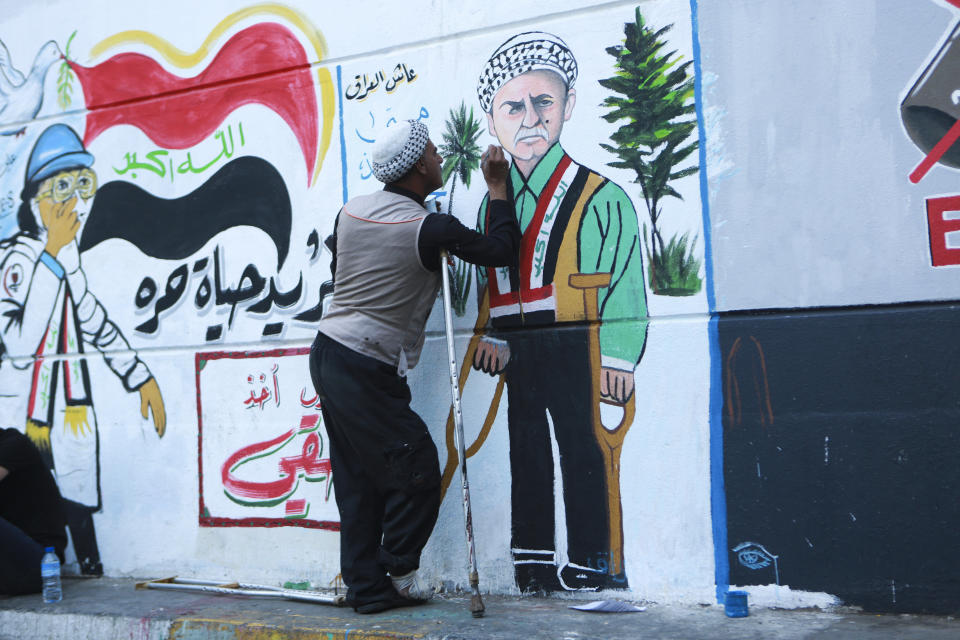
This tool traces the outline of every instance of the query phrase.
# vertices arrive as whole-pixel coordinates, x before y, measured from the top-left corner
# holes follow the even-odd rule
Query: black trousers
[[[98,467],[97,472],[98,498],[97,505],[89,506],[61,497],[61,502],[68,529],[69,528],[76,556],[83,575],[101,576],[103,572],[93,519],[93,515],[101,510],[102,500],[99,488],[99,479],[100,473]],[[52,450],[48,448],[40,448],[41,457],[49,470],[55,475],[55,468]]]
[[[425,423],[410,407],[411,394],[405,378],[397,375],[396,368],[356,352],[320,333],[313,344],[310,356],[310,370],[313,383],[320,398],[324,424],[329,439],[332,476],[341,523],[341,576],[348,587],[347,602],[354,607],[395,596],[395,592],[387,574],[402,575],[419,567],[420,555],[430,536],[438,516],[440,500],[440,473],[437,450]]]
[[[44,550],[43,546],[31,538],[19,528],[3,518],[0,518],[0,595],[15,595],[40,592],[42,588],[40,565]]]
[[[605,461],[594,432],[591,402],[591,372],[589,360],[587,326],[571,325],[506,334],[511,353],[506,371],[511,474],[512,478],[512,543],[515,561],[547,559],[555,552],[554,465],[547,411],[552,419],[563,483],[569,562],[604,572],[608,570],[610,558],[610,528]]]
[[[100,507],[91,507],[62,498],[62,502],[75,552],[83,575],[102,575],[103,571],[94,527],[93,514],[99,511]]]

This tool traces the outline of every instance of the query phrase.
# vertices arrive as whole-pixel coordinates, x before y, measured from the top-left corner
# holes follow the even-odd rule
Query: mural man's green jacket
[[[601,366],[632,371],[641,357],[646,337],[647,311],[637,217],[633,204],[622,188],[609,180],[605,179],[586,204],[577,234],[579,271],[585,273],[611,273],[610,286],[599,290]],[[565,154],[558,142],[547,152],[527,180],[513,163],[510,173],[516,210],[521,230],[525,235],[533,217],[540,197]],[[480,208],[479,227],[483,229],[487,200],[486,196]],[[481,283],[486,282],[486,274],[481,271]]]

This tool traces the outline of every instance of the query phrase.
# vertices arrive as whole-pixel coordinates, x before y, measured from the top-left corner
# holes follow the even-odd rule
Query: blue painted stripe
[[[710,314],[708,329],[710,364],[710,398],[709,403],[710,447],[711,511],[712,530],[714,546],[716,595],[718,603],[724,603],[725,595],[729,588],[729,558],[727,550],[727,513],[724,480],[722,407],[723,409],[721,356],[718,331],[718,321],[714,288],[711,228],[710,218],[705,123],[703,113],[702,74],[697,0],[690,0],[692,24],[692,38],[694,62],[694,77],[695,100],[699,139],[700,187],[703,224],[704,258],[708,307]]]
[[[337,79],[339,122],[340,144],[341,165],[342,177],[342,200],[344,205],[348,200],[347,170],[345,136],[344,131],[343,108],[342,91],[341,66],[337,64]]]
[[[708,308],[711,313],[716,312],[716,303],[714,289],[711,227],[710,222],[708,176],[708,172],[706,152],[706,138],[703,108],[701,54],[699,33],[697,0],[690,0],[692,20],[692,42],[693,48],[695,103],[698,126],[698,140],[700,188],[703,224],[704,257]]]
[[[715,578],[718,603],[723,604],[729,587],[729,562],[727,532],[727,513],[724,474],[724,454],[722,412],[723,407],[722,386],[722,360],[718,332],[718,316],[712,315],[709,321],[710,363],[710,400],[709,404],[710,428],[711,515],[715,557]]]
[[[63,279],[65,275],[65,271],[56,259],[45,250],[41,253],[39,261],[45,265],[48,269],[56,275],[58,279]]]

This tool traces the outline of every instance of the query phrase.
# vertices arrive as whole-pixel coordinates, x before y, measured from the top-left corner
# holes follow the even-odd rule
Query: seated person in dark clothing
[[[65,517],[62,507],[60,494],[53,478],[35,446],[25,435],[13,428],[0,429],[0,595],[12,595],[41,592],[42,588],[40,566],[45,547],[54,547],[62,563],[67,540],[65,529]]]

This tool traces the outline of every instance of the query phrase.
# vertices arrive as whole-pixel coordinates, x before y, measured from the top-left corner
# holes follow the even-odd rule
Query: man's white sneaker
[[[401,597],[413,600],[421,600],[425,601],[431,599],[433,595],[433,591],[424,588],[417,578],[417,571],[415,570],[400,576],[391,576],[391,580],[395,589]]]

